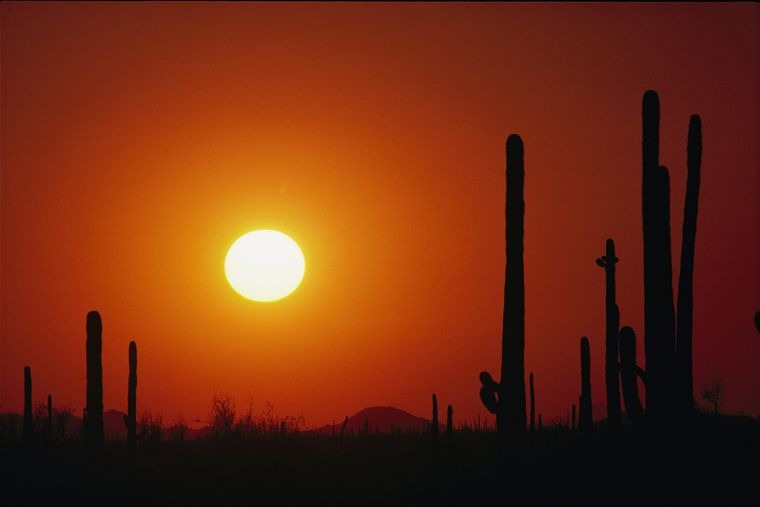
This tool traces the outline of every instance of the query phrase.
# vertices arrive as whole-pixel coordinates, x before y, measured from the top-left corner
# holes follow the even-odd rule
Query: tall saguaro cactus
[[[590,350],[588,338],[584,336],[580,341],[581,378],[581,393],[579,401],[579,419],[578,424],[580,430],[589,430],[592,426],[592,412],[591,393],[590,370]]]
[[[136,407],[137,399],[136,395],[137,389],[137,349],[135,341],[130,341],[128,350],[129,360],[128,389],[128,408],[126,417],[127,433],[128,455],[130,466],[134,467],[136,463]]]
[[[91,448],[97,450],[102,449],[104,442],[103,413],[102,359],[102,322],[98,311],[92,311],[87,314],[86,331],[87,336],[86,343],[87,383],[86,392],[86,405],[87,414],[85,428],[85,442]]]
[[[605,270],[605,372],[608,425],[611,430],[619,429],[621,424],[621,414],[618,357],[618,340],[620,316],[616,300],[615,266],[619,260],[615,255],[614,239],[607,239],[605,255],[596,259],[596,263]]]
[[[33,445],[34,433],[32,409],[32,383],[31,368],[27,365],[24,369],[24,403],[23,426],[22,440],[24,445],[28,447]]]
[[[495,413],[500,452],[504,455],[510,444],[521,445],[524,441],[526,422],[524,359],[525,331],[525,303],[523,247],[524,231],[524,149],[522,139],[514,133],[506,141],[506,258],[502,338],[502,352],[501,377],[498,383],[485,371],[480,374],[481,384],[481,399],[488,410]]]
[[[620,373],[623,396],[626,412],[628,418],[634,426],[640,425],[643,419],[644,412],[639,397],[638,391],[637,376],[642,376],[643,372],[636,366],[636,344],[635,333],[631,327],[626,326],[621,329],[619,338],[620,348]]]
[[[677,304],[676,339],[676,351],[679,381],[676,387],[682,413],[687,415],[694,410],[693,389],[692,335],[693,327],[693,277],[699,190],[702,146],[701,141],[701,118],[693,114],[690,118],[687,145],[687,178],[682,235],[682,241]]]
[[[693,295],[693,273],[701,157],[701,121],[699,116],[693,114],[690,119],[687,147],[687,175],[678,299],[677,320],[673,300],[671,247],[670,242],[670,220],[669,177],[667,168],[658,164],[660,102],[655,91],[649,90],[644,95],[642,107],[642,206],[644,249],[644,334],[646,369],[646,400],[648,417],[657,421],[663,421],[674,415],[688,417],[693,411],[692,351]]]

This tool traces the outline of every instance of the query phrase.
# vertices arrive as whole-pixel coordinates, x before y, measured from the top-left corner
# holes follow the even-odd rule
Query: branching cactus
[[[524,250],[523,246],[524,234],[524,148],[520,136],[512,134],[506,141],[506,259],[502,332],[501,376],[498,384],[487,371],[480,374],[482,386],[480,391],[481,399],[489,412],[495,413],[500,453],[505,456],[510,445],[518,446],[523,445],[526,427],[525,379],[524,372],[525,319]]]
[[[438,442],[439,426],[438,407],[436,394],[432,394],[432,417],[430,429],[431,437],[434,449]]]
[[[615,266],[619,260],[615,254],[615,245],[613,239],[607,239],[605,255],[596,259],[596,264],[605,270],[605,311],[606,315],[605,322],[605,369],[606,391],[608,422],[609,428],[614,430],[619,429],[621,422],[620,389],[619,384],[618,357],[619,311],[616,301],[616,291]]]
[[[693,410],[692,348],[693,302],[693,273],[702,145],[700,116],[694,115],[690,117],[687,146],[687,175],[678,294],[677,320],[673,299],[671,246],[670,241],[670,194],[668,169],[658,164],[660,107],[657,93],[649,89],[644,95],[642,107],[642,206],[644,249],[644,338],[647,381],[646,386],[647,417],[663,424],[674,415],[688,418]]]

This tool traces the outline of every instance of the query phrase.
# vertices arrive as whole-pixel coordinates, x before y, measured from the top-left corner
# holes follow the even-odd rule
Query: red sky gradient
[[[603,404],[604,272],[594,264],[608,236],[616,239],[620,324],[634,326],[642,348],[641,99],[645,89],[657,89],[661,100],[661,162],[670,168],[674,271],[677,277],[686,171],[686,132],[690,113],[702,115],[704,149],[696,250],[694,348],[695,389],[714,375],[725,380],[725,410],[760,415],[760,335],[754,330],[753,315],[760,307],[758,133],[758,5],[282,4],[2,4],[2,295],[0,412],[22,410],[24,365],[32,366],[35,402],[48,395],[81,411],[85,393],[85,315],[94,308],[103,315],[104,406],[126,408],[128,340],[139,343],[138,410],[163,414],[164,420],[205,418],[213,392],[231,393],[240,409],[252,398],[256,412],[269,400],[280,415],[303,414],[308,425],[321,425],[372,405],[391,405],[428,417],[431,392],[460,419],[487,414],[478,397],[480,370],[499,370],[504,261],[504,143],[509,133],[520,133],[526,148],[526,372],[535,372],[537,411],[547,419],[564,414],[580,393],[579,338],[590,336],[593,403]],[[306,274],[300,289],[279,303],[263,304],[246,301],[230,288],[223,273],[226,250],[238,236],[257,228],[275,228],[292,236],[306,253]]]

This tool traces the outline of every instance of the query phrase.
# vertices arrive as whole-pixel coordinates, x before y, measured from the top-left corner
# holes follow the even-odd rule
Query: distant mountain
[[[124,421],[125,413],[115,409],[111,409],[103,412],[104,432],[105,437],[107,440],[114,439],[126,439],[127,432],[125,423]]]
[[[368,407],[349,417],[346,429],[346,433],[361,433],[367,427],[370,433],[385,433],[413,431],[420,432],[426,431],[431,420],[415,416],[403,410],[393,407]],[[335,421],[334,427],[331,423],[311,431],[321,434],[340,434],[344,420]],[[441,431],[445,429],[445,425],[439,424]]]

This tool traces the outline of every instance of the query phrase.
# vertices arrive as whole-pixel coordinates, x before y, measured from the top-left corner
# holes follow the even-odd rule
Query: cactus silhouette
[[[758,332],[760,332],[760,311],[759,311],[755,313],[755,326]]]
[[[585,431],[591,429],[592,425],[592,412],[591,393],[590,370],[590,350],[588,338],[584,336],[580,341],[581,380],[581,393],[579,401],[579,419],[578,423],[579,429]]]
[[[626,326],[621,329],[619,338],[620,352],[620,376],[626,413],[631,423],[638,427],[643,421],[643,417],[644,413],[638,392],[637,376],[644,378],[643,371],[636,363],[636,342],[634,330],[630,327]]]
[[[644,95],[642,106],[642,205],[644,252],[644,333],[646,372],[646,416],[661,422],[674,415],[688,416],[693,410],[692,351],[693,296],[692,292],[695,240],[701,158],[701,119],[696,114],[690,117],[687,148],[687,176],[678,300],[678,320],[676,320],[673,298],[670,234],[670,202],[669,175],[666,167],[659,165],[659,100],[656,92],[649,90]]]
[[[523,444],[526,427],[525,385],[524,370],[525,306],[523,245],[524,233],[524,144],[518,135],[513,134],[507,139],[506,148],[506,259],[502,332],[501,378],[498,384],[486,371],[479,374],[482,385],[480,392],[481,399],[488,410],[496,415],[496,422],[500,453],[504,456],[510,444],[519,445]]]
[[[620,391],[619,382],[618,359],[619,309],[616,303],[616,293],[615,266],[619,260],[615,254],[615,247],[613,239],[607,239],[605,255],[596,259],[596,264],[604,269],[605,275],[605,372],[608,427],[614,430],[620,428],[621,420]]]
[[[32,409],[32,383],[31,368],[27,365],[24,369],[24,401],[23,428],[22,439],[24,446],[29,447],[33,446],[34,433]]]
[[[135,341],[130,341],[128,351],[129,368],[128,381],[128,409],[125,417],[125,421],[127,428],[127,436],[128,458],[130,466],[134,468],[136,464],[136,402],[137,380],[137,349]]]
[[[86,393],[87,415],[85,422],[85,442],[91,449],[98,450],[102,449],[104,442],[103,415],[102,359],[102,322],[98,311],[90,311],[87,316],[86,331],[87,335],[86,344],[87,381]]]
[[[439,427],[438,407],[436,394],[432,394],[432,416],[430,429],[431,437],[432,442],[434,447],[437,446],[438,441]]]
[[[535,430],[535,407],[534,384],[534,374],[531,372],[529,375],[529,388],[530,410],[530,431],[532,434]]]
[[[575,431],[576,427],[576,405],[572,403],[571,412],[572,413],[571,420],[571,430]]]
[[[52,440],[52,425],[53,427],[52,420],[52,414],[53,410],[52,403],[52,396],[48,393],[47,400],[47,410],[46,433],[46,441],[51,444]]]
[[[453,409],[452,405],[448,405],[447,408],[447,413],[446,432],[449,438],[450,438],[453,433]]]
[[[702,147],[701,138],[701,118],[693,114],[690,118],[687,145],[687,176],[680,266],[678,290],[676,332],[676,357],[678,364],[678,382],[676,389],[682,415],[688,416],[694,409],[693,386],[692,336],[693,328],[693,277],[697,219]]]

